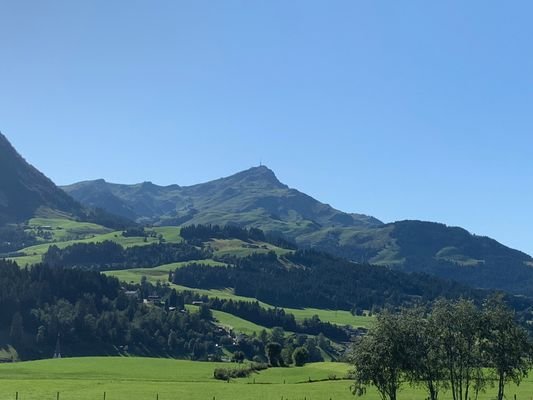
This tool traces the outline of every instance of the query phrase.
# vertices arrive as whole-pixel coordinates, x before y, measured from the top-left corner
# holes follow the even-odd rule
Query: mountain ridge
[[[140,222],[159,225],[217,224],[259,228],[265,231],[295,241],[300,247],[320,249],[359,262],[381,265],[407,272],[422,272],[460,281],[477,287],[506,290],[516,293],[533,293],[533,260],[528,254],[508,247],[488,237],[474,235],[464,229],[434,222],[411,220],[384,223],[375,217],[342,212],[280,182],[273,171],[265,166],[251,168],[226,177],[190,186],[125,185],[118,184],[82,182],[62,188],[82,203],[102,207],[112,212],[123,211]]]
[[[338,225],[361,225],[376,226],[384,223],[374,218],[361,214],[341,212],[326,204],[321,203],[309,196],[280,182],[272,170],[264,166],[250,168],[232,175],[203,183],[188,186],[172,185],[162,186],[151,184],[151,193],[145,190],[144,183],[130,185],[111,183],[101,180],[85,181],[61,187],[84,204],[99,206],[131,218],[146,222],[167,224],[172,222],[173,218],[180,218],[183,223],[188,215],[191,223],[200,222],[194,220],[195,208],[201,197],[200,205],[218,209],[223,202],[230,213],[244,213],[254,209],[263,209],[271,213],[273,218],[277,218],[276,212],[287,213],[289,209],[297,209],[301,217],[316,217],[314,211],[326,218],[331,217],[333,222],[338,222]],[[248,197],[246,202],[230,205],[232,198],[243,195],[244,191]],[[107,197],[116,203],[113,208],[104,202]],[[160,200],[152,198],[155,194],[164,197]],[[160,217],[168,217],[171,221],[165,221]],[[286,207],[281,200],[290,202]],[[147,207],[147,203],[151,203],[152,207]],[[320,224],[327,221],[316,221]],[[320,210],[310,210],[314,207]]]
[[[4,137],[0,136],[0,149],[0,224],[11,222],[23,222],[34,215],[41,207],[72,214],[73,218],[86,220],[119,229],[114,214],[149,225],[184,226],[194,224],[212,224],[259,228],[271,235],[280,236],[293,241],[303,248],[316,248],[361,263],[376,264],[407,272],[422,272],[459,281],[476,287],[505,290],[514,293],[533,295],[533,260],[529,255],[505,246],[490,238],[473,235],[464,229],[425,221],[402,221],[386,224],[371,216],[342,212],[280,182],[273,171],[264,166],[254,167],[227,177],[191,186],[168,185],[161,186],[148,182],[133,185],[113,184],[100,180],[78,183],[63,188],[67,193],[59,189],[53,182],[23,159]],[[101,208],[112,214],[91,214],[92,208]]]
[[[0,132],[0,169],[2,173],[0,177],[0,223],[19,222],[32,216],[40,207],[46,207],[70,213],[78,213],[82,211],[82,206],[58,187],[47,177],[23,158],[15,149],[4,135]]]
[[[132,222],[108,214],[100,209],[89,209],[78,202],[57,186],[53,181],[23,158],[4,135],[0,131],[0,191],[0,225],[22,223],[33,217],[40,215],[53,215],[78,219],[90,222],[95,222],[112,227],[122,227]]]

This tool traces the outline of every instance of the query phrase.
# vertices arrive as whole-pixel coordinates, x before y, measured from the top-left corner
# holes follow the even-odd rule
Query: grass
[[[148,229],[146,230],[149,231],[153,231],[157,234],[161,234],[166,241],[169,242],[178,243],[183,241],[183,239],[180,235],[180,227],[166,226],[164,227],[156,227]]]
[[[298,309],[290,308],[285,308],[286,311],[292,313],[298,321],[311,318],[314,314],[319,316],[320,320],[329,322],[340,325],[348,325],[356,327],[369,328],[373,325],[375,318],[367,316],[354,316],[349,311],[341,310],[331,310],[311,308]]]
[[[32,265],[42,261],[42,257],[47,251],[49,247],[53,244],[61,248],[77,243],[96,243],[108,240],[112,241],[124,247],[142,246],[154,243],[158,243],[159,239],[154,237],[124,237],[121,231],[112,231],[102,226],[90,223],[80,222],[75,221],[64,218],[34,218],[29,221],[28,225],[32,231],[36,233],[39,227],[45,227],[44,232],[50,232],[51,238],[40,244],[21,249],[22,256],[10,258],[21,266]],[[153,231],[158,235],[162,235],[166,242],[173,243],[181,242],[180,229],[176,227],[155,227],[147,230]]]
[[[60,248],[64,248],[73,244],[80,243],[96,243],[108,240],[115,242],[125,247],[140,246],[158,242],[157,238],[147,238],[146,243],[143,237],[124,237],[121,230],[107,233],[93,236],[89,238],[46,243],[32,246],[25,248],[19,251],[25,255],[11,258],[10,259],[17,262],[20,266],[30,265],[41,262],[43,256],[51,245],[55,245]]]
[[[76,243],[95,243],[110,240],[124,247],[140,246],[159,242],[158,237],[124,237],[121,231],[112,231],[102,226],[90,223],[74,221],[66,218],[56,217],[52,218],[34,218],[29,221],[29,229],[35,233],[40,229],[52,236],[47,239],[41,237],[42,243],[19,250],[21,256],[10,258],[15,261],[21,266],[36,264],[42,261],[42,257],[47,251],[51,244],[63,248]],[[249,243],[236,239],[228,240],[214,240],[210,242],[216,256],[231,255],[242,257],[257,253],[266,253],[273,250],[278,254],[284,254],[289,251],[266,243]],[[180,228],[169,226],[149,228],[147,232],[153,232],[163,237],[167,243],[178,243],[183,241],[180,235]]]
[[[350,368],[348,364],[342,363],[321,362],[317,363],[308,364],[303,368],[272,368],[264,371],[259,374],[254,375],[242,380],[249,383],[255,381],[256,383],[273,384],[293,384],[327,379],[331,374],[331,376],[335,375],[338,379],[342,379],[348,375]]]
[[[351,400],[355,398],[349,390],[351,380],[327,380],[331,377],[343,378],[349,369],[349,365],[338,363],[321,363],[309,364],[303,367],[279,368],[262,371],[247,378],[235,380],[228,383],[213,379],[213,370],[218,367],[238,368],[233,364],[164,359],[112,357],[90,357],[0,364],[0,400],[13,400],[17,391],[21,400],[55,400],[58,391],[62,400],[92,400],[103,399],[103,392],[107,393],[106,400],[155,400],[157,393],[160,400],[182,399],[193,400],[264,400]],[[511,385],[507,388],[507,395],[510,399],[516,394],[518,400],[529,400],[533,391],[533,378],[528,378],[518,387]],[[424,399],[428,396],[423,390],[405,386],[398,394],[398,400]],[[495,397],[495,389],[491,388],[480,395],[479,400],[488,400]],[[371,387],[362,399],[379,400],[377,392]],[[448,392],[441,395],[442,400],[450,400],[452,395]]]
[[[263,330],[270,332],[270,329],[262,326],[228,313],[216,310],[212,310],[213,317],[216,319],[218,325],[222,326],[229,329],[236,331],[234,332],[242,333],[247,335],[258,334]],[[191,311],[197,311],[199,307],[191,305],[187,305],[186,308]]]
[[[109,358],[80,358],[38,361],[0,365],[0,399],[14,399],[14,393],[18,391],[20,400],[56,399],[56,392],[60,392],[60,399],[91,400],[103,398],[103,393],[107,392],[107,400],[144,400],[155,399],[158,392],[160,400],[169,399],[210,400],[214,397],[219,400],[249,399],[270,400],[285,398],[329,399],[330,397],[341,400],[351,398],[348,381],[305,383],[310,376],[314,379],[327,379],[328,376],[348,367],[341,364],[324,363],[298,368],[288,368],[265,371],[255,375],[257,381],[270,384],[250,384],[254,379],[241,379],[229,383],[217,381],[213,378],[213,372],[216,367],[238,368],[233,364],[198,362],[179,360],[139,358]],[[281,383],[281,376],[284,376],[285,384]]]
[[[255,253],[264,254],[274,251],[276,254],[281,255],[288,253],[290,250],[283,249],[267,243],[257,242],[248,243],[238,239],[216,239],[209,242],[210,247],[214,250],[214,255],[218,257],[228,255],[233,255],[239,257],[245,257]]]
[[[333,310],[310,308],[291,308],[283,307],[287,312],[293,314],[298,322],[317,314],[322,321],[342,325],[367,328],[371,327],[374,321],[374,317],[362,316],[353,316],[350,312],[342,310]],[[145,268],[113,271],[104,272],[108,275],[117,277],[120,280],[130,283],[139,283],[143,275],[147,277],[148,281],[155,284],[158,280],[167,283],[169,270],[188,264],[189,263],[177,263],[153,268]],[[231,289],[200,289],[192,288],[180,285],[170,285],[178,290],[188,290],[213,298],[217,297],[221,299],[231,299],[237,301],[257,301],[257,299],[235,295]],[[275,307],[263,302],[259,302],[262,307],[269,308]],[[210,260],[208,261],[214,266],[223,264]],[[202,260],[197,262],[205,263],[209,260]]]
[[[107,275],[118,277],[119,280],[130,283],[139,283],[142,276],[146,276],[148,281],[155,284],[157,281],[166,282],[168,281],[168,275],[170,271],[183,267],[192,263],[196,263],[213,266],[214,267],[227,265],[216,261],[208,259],[209,260],[200,260],[174,263],[162,265],[154,268],[142,268],[110,271],[104,272]]]
[[[47,232],[52,235],[52,239],[46,241],[64,241],[74,239],[82,239],[110,232],[111,230],[100,225],[84,222],[80,222],[63,218],[33,218],[29,220],[28,225],[31,231],[35,233],[41,228],[43,232]]]

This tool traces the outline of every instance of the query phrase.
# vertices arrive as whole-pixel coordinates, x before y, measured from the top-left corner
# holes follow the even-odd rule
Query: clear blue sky
[[[276,172],[280,180],[342,210],[366,213],[384,220],[423,219],[458,225],[533,254],[533,4],[529,1],[248,1],[73,1],[0,1],[0,128],[25,157],[59,184],[97,178],[127,183],[149,180],[159,184],[191,184],[227,175],[263,162]]]

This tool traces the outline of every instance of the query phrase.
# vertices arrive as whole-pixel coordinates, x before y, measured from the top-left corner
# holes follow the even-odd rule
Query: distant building
[[[161,305],[161,297],[157,295],[151,295],[146,298],[148,299],[144,299],[144,303],[149,303],[157,305]]]
[[[124,292],[126,296],[131,297],[138,297],[139,294],[138,291],[126,291]]]

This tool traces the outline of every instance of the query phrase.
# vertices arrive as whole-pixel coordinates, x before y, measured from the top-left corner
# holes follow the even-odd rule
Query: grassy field
[[[339,363],[323,363],[309,364],[300,368],[295,367],[270,369],[229,383],[213,380],[213,370],[217,367],[239,368],[233,364],[212,363],[165,359],[135,358],[77,358],[4,364],[0,365],[0,400],[14,400],[18,390],[20,400],[55,400],[57,391],[63,400],[101,400],[105,391],[107,400],[155,400],[157,395],[160,400],[213,400],[326,400],[342,400],[355,399],[349,389],[351,381],[340,379],[345,377],[350,367]],[[510,385],[507,389],[508,399],[516,394],[518,400],[530,400],[533,392],[533,379],[529,378],[518,387]],[[422,390],[405,387],[398,395],[399,400],[426,399],[426,395]],[[362,399],[379,400],[379,395],[371,388]],[[479,400],[488,400],[494,398],[495,388],[480,395]],[[441,400],[450,400],[450,393],[444,393]],[[338,380],[328,380],[335,376]]]
[[[192,261],[180,262],[162,265],[154,268],[142,268],[110,271],[104,272],[107,275],[118,277],[119,280],[130,283],[139,283],[142,276],[146,276],[148,281],[155,284],[157,281],[168,282],[168,278],[169,272],[181,267],[195,263],[207,265],[215,267],[220,266],[225,266],[226,264],[212,260],[198,260]]]
[[[30,265],[41,262],[43,253],[44,255],[51,244],[63,248],[76,243],[95,243],[110,240],[124,247],[140,246],[158,242],[160,240],[155,237],[124,237],[121,231],[112,231],[102,226],[90,223],[79,222],[63,218],[34,218],[29,221],[28,225],[30,230],[36,233],[40,230],[48,233],[52,236],[47,240],[43,239],[43,243],[22,249],[18,252],[25,254],[22,256],[10,258],[21,266]],[[153,231],[158,235],[162,235],[166,242],[173,243],[181,242],[180,229],[176,227],[157,227],[155,228],[147,229],[148,232]]]
[[[324,363],[314,364],[301,368],[288,368],[277,371],[269,370],[254,375],[257,384],[252,384],[253,378],[240,379],[229,383],[217,381],[213,378],[213,372],[216,367],[239,368],[233,364],[210,363],[163,359],[133,358],[88,358],[48,360],[0,365],[0,400],[13,399],[18,390],[20,400],[39,400],[56,399],[56,392],[60,392],[60,399],[77,400],[88,400],[103,399],[103,392],[107,393],[106,400],[155,400],[158,393],[160,400],[171,399],[204,400],[230,400],[239,399],[244,400],[261,399],[265,400],[291,399],[350,399],[349,381],[331,381],[308,383],[309,378],[319,380],[326,379],[333,374],[345,374],[349,367],[342,364]]]
[[[350,325],[350,326],[367,328],[371,327],[374,321],[374,317],[362,316],[353,316],[350,312],[342,310],[331,310],[311,308],[285,308],[286,312],[293,314],[298,321],[302,321],[307,318],[311,318],[314,315],[318,315],[321,320],[341,325]],[[169,266],[162,266],[160,267],[152,268],[111,271],[105,273],[109,275],[114,276],[123,281],[129,282],[138,283],[144,274],[150,282],[155,283],[159,280],[165,283],[168,279]],[[189,290],[212,298],[231,299],[239,301],[257,301],[256,299],[247,297],[237,296],[229,289],[223,290],[211,289],[213,290],[191,288],[180,285],[170,285],[178,290]],[[259,302],[264,308],[273,308],[273,306],[263,302]],[[170,264],[174,269],[178,266],[188,264],[186,263],[178,263],[174,264]],[[214,266],[221,264],[212,261]],[[203,259],[202,263],[207,262]]]
[[[167,242],[171,242],[178,243],[183,241],[183,239],[180,235],[180,227],[166,226],[164,227],[156,227],[147,229],[147,231],[153,231],[157,234],[161,234],[163,237]]]
[[[273,251],[279,255],[283,255],[291,251],[289,250],[283,249],[267,243],[248,243],[238,239],[216,239],[209,242],[210,247],[212,248],[215,256],[233,255],[239,257],[245,257],[254,254],[254,253],[263,254]]]
[[[43,256],[52,244],[58,246],[60,249],[76,243],[96,243],[108,240],[115,242],[125,247],[138,246],[146,245],[152,243],[157,243],[159,239],[153,238],[147,238],[145,242],[143,237],[124,237],[121,231],[114,231],[108,233],[96,235],[84,239],[60,241],[57,242],[45,243],[25,248],[19,251],[25,255],[23,256],[11,258],[11,260],[16,261],[21,266],[29,265],[41,262]]]
[[[259,334],[263,330],[270,332],[270,329],[256,324],[249,321],[228,313],[216,310],[212,310],[213,317],[215,318],[218,324],[227,328],[234,330],[234,331],[248,335],[252,335],[254,333]],[[198,306],[186,305],[186,308],[192,312],[197,310],[200,308]]]
[[[37,235],[39,232],[42,243],[19,250],[22,256],[10,258],[22,266],[31,265],[41,262],[42,256],[48,249],[51,244],[63,248],[76,243],[95,243],[110,240],[125,247],[140,246],[159,242],[158,237],[124,237],[121,231],[112,231],[102,226],[90,223],[79,222],[64,218],[32,218],[28,224],[28,229]],[[214,240],[209,243],[216,256],[227,255],[235,255],[241,257],[250,255],[254,253],[266,253],[273,250],[278,254],[284,254],[288,251],[266,243],[247,243],[237,239],[229,240]],[[168,243],[176,243],[184,241],[180,235],[180,228],[168,226],[169,227],[157,227],[146,229],[147,232],[154,232],[157,236],[161,235]],[[42,237],[43,233],[51,236],[46,239]]]
[[[108,233],[112,230],[99,225],[85,222],[80,222],[63,218],[33,218],[28,221],[28,226],[31,231],[36,234],[40,230],[43,232],[48,232],[52,237],[51,241],[64,241],[74,239],[83,239],[97,235]]]
[[[373,325],[375,318],[367,316],[354,316],[349,311],[341,310],[331,310],[311,308],[296,309],[292,308],[285,308],[286,311],[295,315],[296,320],[302,321],[307,318],[311,318],[313,315],[317,315],[322,321],[326,321],[340,325],[347,325],[356,327],[369,328]]]
[[[367,328],[371,327],[374,321],[374,317],[362,316],[353,316],[350,312],[341,310],[331,310],[311,308],[285,308],[286,312],[293,314],[298,321],[302,321],[307,318],[311,318],[314,315],[318,315],[321,320],[341,325],[350,325],[350,326]],[[167,283],[169,270],[188,264],[186,263],[176,263],[154,268],[145,268],[104,272],[109,275],[114,276],[123,281],[131,283],[139,283],[142,276],[146,276],[149,281],[154,284],[159,280]],[[231,299],[239,301],[257,301],[256,299],[247,297],[237,296],[229,289],[224,290],[210,289],[212,290],[191,288],[180,285],[170,285],[178,290],[189,290],[212,298]],[[202,260],[201,263],[209,263],[214,266],[221,265],[221,264],[211,260]],[[273,308],[273,306],[263,302],[259,302],[264,308]]]

